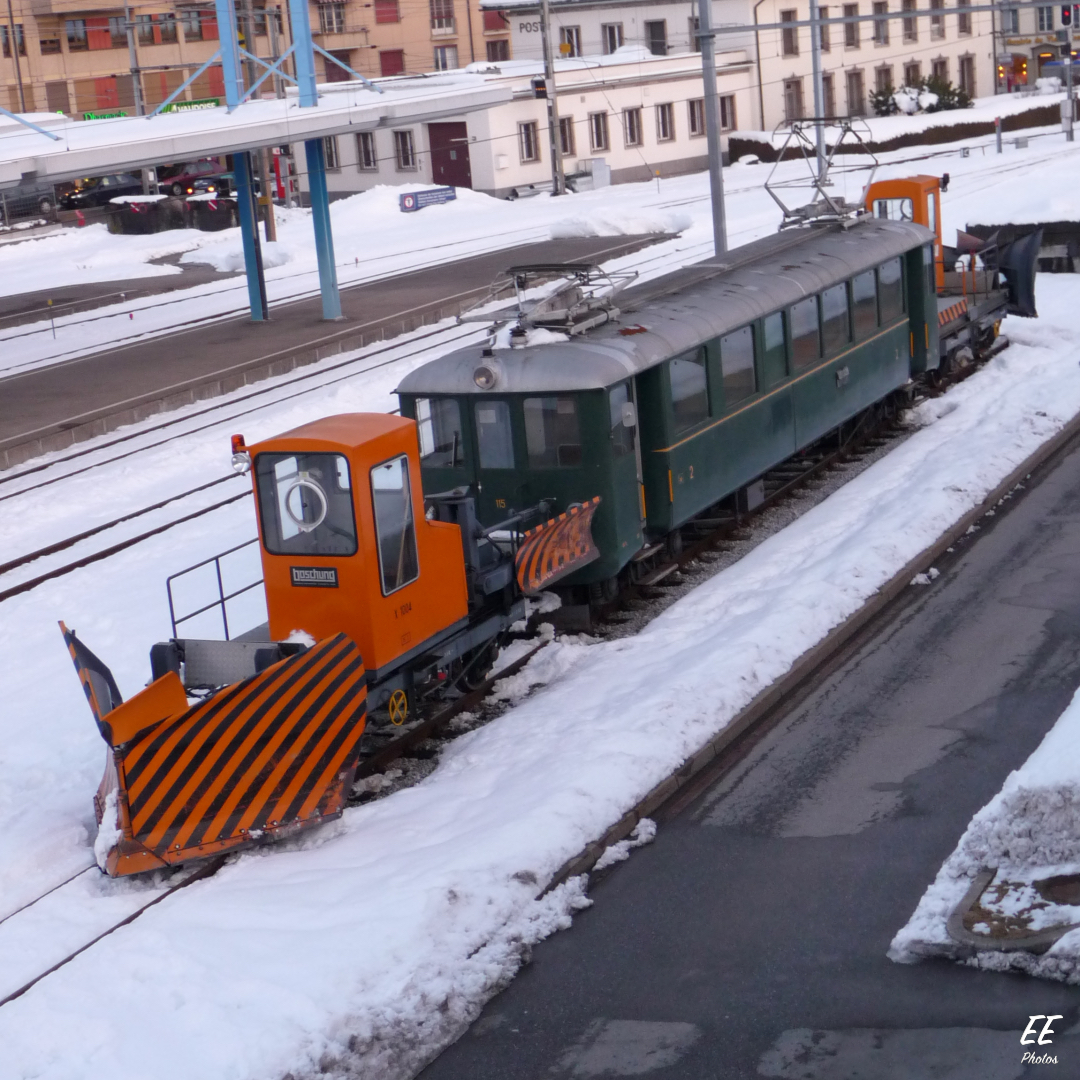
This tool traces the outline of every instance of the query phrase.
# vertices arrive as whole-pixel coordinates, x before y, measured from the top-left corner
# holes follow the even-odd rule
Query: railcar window
[[[824,290],[821,295],[822,315],[822,328],[824,351],[828,355],[841,351],[850,341],[847,287],[845,283]]]
[[[764,376],[768,386],[772,386],[785,379],[787,372],[787,365],[784,326],[784,317],[782,312],[777,312],[765,317],[763,321],[763,342],[762,355]]]
[[[816,296],[807,298],[797,303],[790,309],[789,322],[791,337],[793,363],[796,369],[807,367],[815,363],[820,357],[820,349],[818,315],[818,301]]]
[[[856,276],[852,281],[852,294],[854,325],[856,340],[862,340],[872,335],[877,327],[877,294],[874,270]]]
[[[709,417],[705,352],[702,346],[669,361],[674,428],[676,434],[683,433]]]
[[[932,245],[928,244],[923,247],[923,256],[925,283],[925,287],[928,294],[933,296],[936,292],[936,279],[934,263],[934,255]]]
[[[756,374],[754,364],[754,344],[752,327],[748,326],[722,337],[720,343],[721,366],[725,406],[729,407],[757,393]]]
[[[510,412],[508,403],[504,401],[495,400],[475,403],[475,415],[480,467],[485,469],[514,468],[514,458]]]
[[[913,221],[913,203],[911,198],[903,198],[883,199],[875,200],[873,206],[873,215],[878,218],[897,221]]]
[[[529,463],[530,468],[579,467],[582,460],[582,452],[576,403],[573,397],[525,398],[524,405],[525,429]]]
[[[886,323],[900,317],[904,311],[904,303],[901,258],[898,257],[878,267],[878,281],[881,323]]]
[[[457,400],[419,398],[416,402],[416,415],[420,445],[421,463],[422,467],[457,467],[463,463],[462,433],[459,406]]]
[[[415,580],[419,574],[407,456],[402,456],[371,469],[371,484],[383,594],[387,595]]]
[[[324,453],[292,454],[258,454],[254,463],[264,547],[269,553],[280,555],[351,555],[357,552],[357,538],[347,459],[343,455]]]
[[[623,383],[609,390],[609,400],[612,447],[614,456],[623,456],[634,452],[634,428],[625,426],[624,417],[624,407],[631,402],[629,384]]]

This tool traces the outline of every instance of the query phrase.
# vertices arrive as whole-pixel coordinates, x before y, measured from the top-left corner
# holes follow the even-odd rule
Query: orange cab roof
[[[325,417],[264,440],[248,448],[256,452],[287,446],[291,448],[309,450],[332,450],[347,447],[355,448],[387,435],[398,433],[412,426],[414,421],[394,415],[379,413],[350,413]]]

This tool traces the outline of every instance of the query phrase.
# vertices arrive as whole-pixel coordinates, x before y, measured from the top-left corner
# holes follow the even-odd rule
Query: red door
[[[433,181],[438,185],[471,188],[471,170],[467,127],[464,122],[454,123],[432,123],[428,125]]]

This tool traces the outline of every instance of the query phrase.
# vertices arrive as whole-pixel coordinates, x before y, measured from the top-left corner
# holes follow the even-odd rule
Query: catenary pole
[[[824,133],[824,101],[821,56],[821,26],[818,0],[810,0],[812,71],[815,129],[815,139],[818,179],[819,183],[825,180],[826,160]]]
[[[565,193],[565,181],[561,151],[558,110],[556,96],[555,76],[550,31],[550,13],[548,0],[541,0],[540,17],[548,124],[552,182],[552,194],[557,196]]]
[[[699,25],[698,36],[701,48],[704,90],[704,105],[707,142],[714,243],[714,251],[717,256],[724,254],[727,250],[722,171],[722,154],[720,140],[720,122],[716,75],[714,40],[711,19],[711,0],[699,0]]]
[[[16,31],[11,0],[7,0],[10,49],[15,71],[21,112],[27,113],[25,94],[19,58],[19,42],[16,35]]]

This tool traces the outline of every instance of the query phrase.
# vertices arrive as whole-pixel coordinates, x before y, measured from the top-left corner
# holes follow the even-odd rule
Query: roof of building
[[[484,356],[480,345],[455,350],[413,371],[398,385],[399,394],[479,394],[473,373],[483,364],[496,375],[492,393],[544,393],[605,388],[724,334],[930,241],[933,234],[920,224],[865,218],[848,227],[814,225],[778,233],[729,252],[724,258],[708,260],[620,295],[620,319],[567,341],[495,350],[492,357]]]

